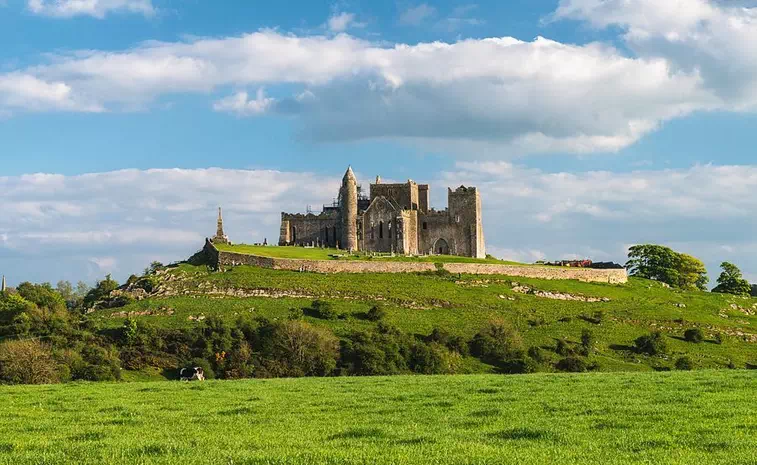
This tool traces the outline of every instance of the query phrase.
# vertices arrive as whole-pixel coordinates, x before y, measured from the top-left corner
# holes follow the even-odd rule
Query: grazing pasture
[[[754,464],[757,445],[757,371],[732,370],[654,373],[623,373],[439,376],[415,376],[218,381],[199,383],[166,382],[112,383],[0,387],[0,463],[25,464],[134,464],[310,464],[314,463],[473,464],[517,463],[522,464]]]

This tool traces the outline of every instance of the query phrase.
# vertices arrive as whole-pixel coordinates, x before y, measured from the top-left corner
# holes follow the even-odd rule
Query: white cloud
[[[703,84],[726,102],[732,108],[754,110],[757,106],[757,52],[747,44],[757,43],[757,6],[752,2],[745,2],[752,7],[747,7],[738,2],[707,0],[671,0],[662,2],[653,0],[562,0],[554,16],[555,20],[566,18],[586,21],[599,29],[617,25],[625,30],[623,38],[639,56],[664,58],[670,62],[672,67],[688,72],[697,71],[703,78]]]
[[[365,25],[355,21],[355,14],[346,12],[342,12],[333,15],[328,19],[327,24],[329,31],[336,33],[341,33],[346,31],[352,27],[362,27]]]
[[[281,211],[303,211],[306,205],[329,204],[338,189],[340,176],[324,177],[308,173],[212,169],[178,170],[130,170],[74,176],[36,175],[0,178],[4,206],[10,206],[0,218],[0,271],[18,280],[94,279],[102,274],[91,257],[112,257],[113,270],[121,279],[144,268],[153,259],[169,261],[187,258],[202,246],[203,237],[214,235],[216,208],[223,205],[226,233],[236,242],[277,241]],[[528,262],[575,257],[623,262],[629,243],[663,243],[703,258],[713,276],[722,260],[737,263],[747,275],[757,275],[757,242],[752,236],[757,227],[757,197],[757,166],[723,166],[699,165],[686,169],[612,173],[608,172],[552,173],[501,162],[461,162],[452,170],[421,181],[430,182],[433,206],[446,207],[446,187],[475,184],[481,191],[488,251],[499,257]]]
[[[254,99],[250,99],[248,93],[243,91],[230,96],[215,102],[213,107],[215,111],[233,113],[239,116],[257,116],[266,113],[272,106],[275,102],[275,99],[266,97],[264,89],[259,88]]]
[[[411,44],[372,43],[343,33],[326,36],[296,36],[266,29],[237,37],[192,39],[178,42],[147,42],[125,51],[79,51],[56,55],[38,65],[0,75],[0,112],[41,111],[115,111],[147,108],[161,96],[185,93],[228,93],[240,89],[289,84],[295,95],[274,100],[263,95],[252,98],[243,91],[214,102],[216,110],[251,116],[281,112],[290,114],[303,135],[315,140],[335,141],[369,139],[392,139],[467,156],[499,158],[536,152],[612,152],[624,149],[668,121],[699,111],[747,111],[757,106],[757,50],[742,44],[757,43],[757,8],[730,8],[703,0],[654,1],[650,0],[563,0],[552,19],[576,18],[599,27],[617,25],[627,30],[623,38],[636,57],[603,43],[572,45],[541,38],[526,42],[509,37]],[[334,32],[356,25],[353,14],[341,13],[332,16]],[[455,11],[458,19],[470,18],[471,8]]]
[[[417,26],[419,25],[427,19],[434,16],[436,13],[436,9],[426,3],[408,8],[401,13],[399,19],[401,24]]]
[[[176,260],[185,259],[202,247],[204,238],[215,234],[216,207],[223,206],[227,232],[234,240],[247,242],[260,241],[266,236],[271,244],[278,241],[278,224],[281,211],[302,211],[306,204],[329,203],[338,188],[339,177],[327,178],[307,173],[210,169],[193,170],[163,169],[159,170],[128,170],[72,176],[41,174],[0,178],[4,209],[0,221],[0,268],[15,279],[56,280],[62,278],[76,280],[85,277],[90,280],[102,276],[101,270],[116,273],[121,279],[142,269],[153,259]]]
[[[155,14],[155,10],[151,0],[28,0],[27,4],[30,11],[36,14],[49,16],[66,18],[84,15],[102,19],[108,14],[112,12],[125,12],[142,14],[146,16],[151,16]]]

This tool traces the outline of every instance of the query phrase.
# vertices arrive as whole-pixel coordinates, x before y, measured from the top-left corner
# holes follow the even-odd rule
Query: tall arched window
[[[389,221],[388,226],[388,236],[391,240],[392,236],[392,221]]]
[[[296,242],[297,238],[297,233],[296,226],[292,226],[291,237],[292,235],[292,242]]]
[[[383,221],[380,221],[379,226],[379,239],[383,239],[384,233],[384,225]]]

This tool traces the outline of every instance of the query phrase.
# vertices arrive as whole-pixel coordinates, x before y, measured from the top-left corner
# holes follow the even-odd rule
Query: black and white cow
[[[205,381],[204,370],[200,367],[195,367],[193,368],[182,368],[180,371],[180,380],[183,381]]]

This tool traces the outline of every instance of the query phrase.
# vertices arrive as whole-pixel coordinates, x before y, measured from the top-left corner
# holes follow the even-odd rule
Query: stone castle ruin
[[[279,245],[300,245],[333,247],[351,251],[393,253],[409,255],[429,254],[434,255],[454,255],[481,258],[486,257],[482,220],[480,194],[476,188],[461,186],[454,190],[448,188],[448,208],[442,211],[435,210],[429,206],[429,185],[416,183],[409,179],[406,183],[392,184],[382,183],[379,176],[370,187],[369,197],[363,196],[351,167],[345,173],[337,200],[332,206],[325,206],[320,214],[308,213],[304,214],[282,213]]]

